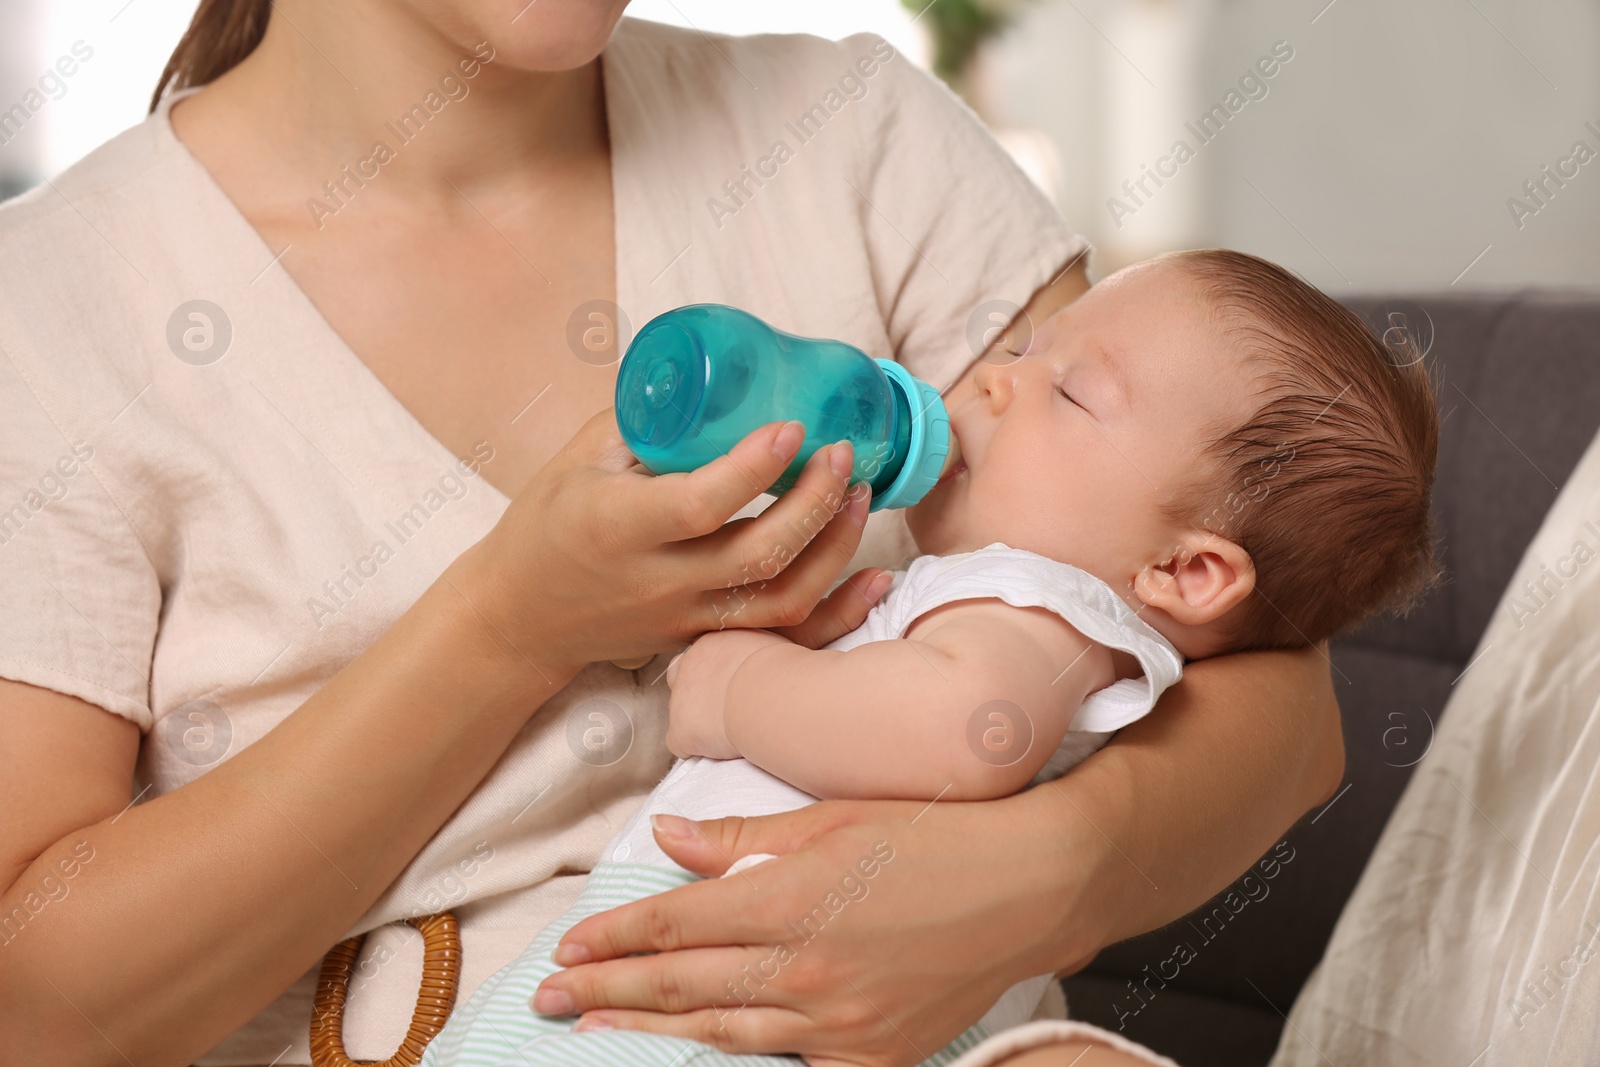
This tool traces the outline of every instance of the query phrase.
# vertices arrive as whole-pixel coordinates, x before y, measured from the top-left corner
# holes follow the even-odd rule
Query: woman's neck
[[[279,0],[262,43],[250,56],[195,97],[174,107],[174,125],[187,143],[191,129],[218,151],[259,157],[263,194],[270,184],[283,183],[284,206],[300,209],[309,189],[385,149],[386,157],[367,164],[366,170],[382,169],[383,200],[452,200],[526,184],[533,175],[591,162],[608,151],[599,58],[567,71],[514,70],[491,41],[451,41],[397,4],[332,4]]]

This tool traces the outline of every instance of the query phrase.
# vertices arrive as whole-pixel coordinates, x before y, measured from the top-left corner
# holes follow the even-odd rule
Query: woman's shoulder
[[[0,333],[14,362],[35,366],[40,376],[79,379],[92,366],[103,369],[137,362],[136,338],[147,334],[158,311],[176,302],[171,293],[173,276],[180,272],[182,234],[207,227],[202,205],[188,191],[177,144],[155,115],[104,143],[72,166],[0,206]]]
[[[178,197],[166,169],[170,169],[171,155],[153,116],[107,141],[57,176],[44,178],[31,189],[0,205],[0,307],[32,319],[63,303],[102,302],[127,286],[147,287],[150,282],[149,256],[155,250],[149,236],[169,229],[182,212],[172,210]]]
[[[878,34],[859,33],[836,41],[805,33],[771,33],[740,35],[707,32],[634,18],[623,18],[612,36],[611,47],[626,50],[631,57],[651,54],[683,60],[705,61],[707,66],[722,65],[719,74],[740,82],[739,59],[759,65],[762,73],[784,73],[831,72],[840,59],[878,48],[880,61],[895,54],[891,45]]]
[[[760,117],[768,120],[764,134],[773,138],[813,136],[831,119],[870,93],[903,93],[907,86],[932,82],[882,36],[865,32],[836,40],[798,33],[732,36],[631,19],[621,21],[609,47],[628,76],[658,95],[664,105],[694,103],[698,113],[708,101],[716,101],[713,109],[721,118]],[[788,130],[784,123],[799,124]]]
[[[66,241],[66,246],[56,245],[61,252],[95,240],[95,233],[79,213],[85,201],[101,201],[108,196],[123,196],[162,161],[163,152],[155,116],[151,116],[107,141],[53,178],[45,178],[25,192],[0,204],[0,247],[9,250],[13,242],[24,240],[41,229],[50,231],[52,241]]]

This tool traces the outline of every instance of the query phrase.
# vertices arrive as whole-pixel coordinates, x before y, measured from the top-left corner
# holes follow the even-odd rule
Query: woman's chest
[[[611,403],[616,368],[615,243],[608,182],[596,182],[597,188],[536,208],[497,208],[487,203],[454,212],[447,224],[378,220],[330,234],[341,219],[328,220],[305,255],[286,254],[283,265],[344,342],[423,428],[456,455],[467,456],[486,442],[498,458],[483,476],[505,495],[513,495],[588,418]]]

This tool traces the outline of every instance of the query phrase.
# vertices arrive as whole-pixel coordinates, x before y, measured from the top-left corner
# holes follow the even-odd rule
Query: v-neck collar
[[[260,264],[259,272],[247,285],[259,299],[274,301],[287,321],[306,323],[319,338],[317,373],[325,379],[321,383],[337,391],[341,384],[350,391],[343,399],[355,410],[371,411],[367,404],[378,403],[389,418],[407,427],[427,470],[453,466],[459,458],[419,420],[357,354],[279,261],[288,248],[274,252],[205,166],[177,135],[171,124],[170,111],[176,102],[203,89],[195,86],[171,93],[162,99],[150,118],[158,151],[171,153],[192,183],[194,194],[204,199],[202,215],[227,229],[223,233],[208,229],[199,234],[199,240],[225,246],[236,254],[240,264]],[[612,173],[614,268],[613,290],[619,305],[625,307],[632,286],[624,268],[622,204],[625,198],[620,193],[616,129],[629,123],[623,100],[627,94],[613,62],[613,47],[618,35],[614,33],[600,57]],[[495,503],[496,515],[508,505],[511,498],[486,479],[479,479]],[[325,381],[327,375],[340,379],[336,384]]]

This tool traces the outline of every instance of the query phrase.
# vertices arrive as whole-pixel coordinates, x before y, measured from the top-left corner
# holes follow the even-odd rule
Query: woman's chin
[[[539,5],[514,3],[522,12],[514,18],[515,25],[491,38],[497,50],[496,62],[501,68],[533,72],[556,72],[574,70],[594,60],[606,45],[626,5],[615,0],[540,0]],[[497,16],[490,25],[501,24]]]

